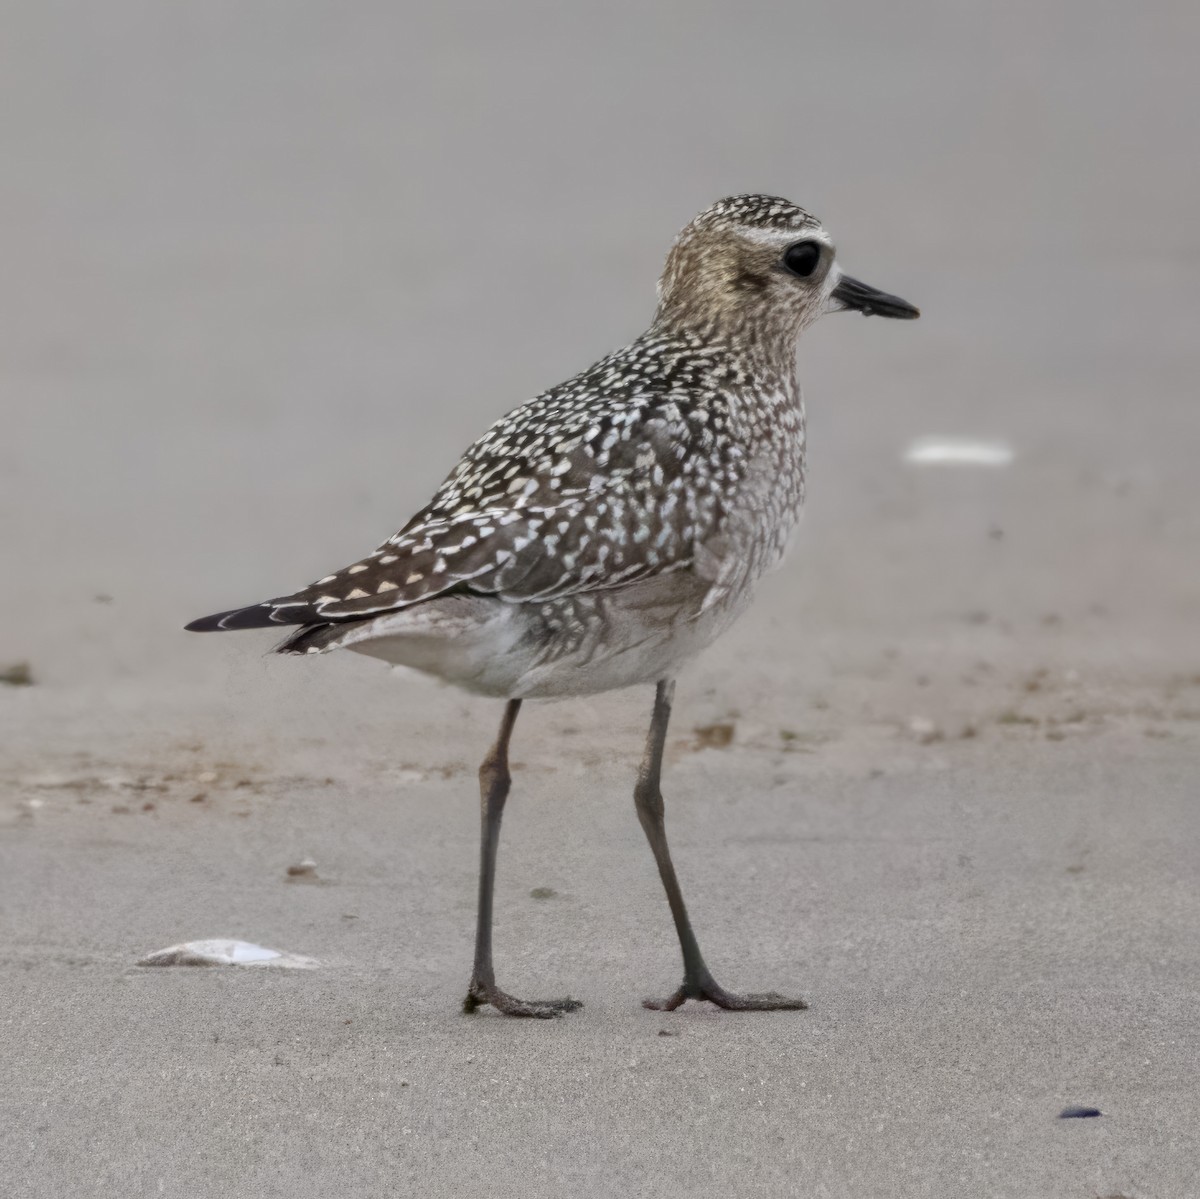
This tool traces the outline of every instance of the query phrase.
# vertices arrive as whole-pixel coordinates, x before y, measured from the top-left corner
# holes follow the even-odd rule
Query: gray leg
[[[664,805],[660,788],[662,760],[674,691],[674,680],[663,680],[657,686],[654,708],[645,753],[635,789],[635,801],[639,819],[649,841],[667,896],[682,950],[684,969],[683,984],[665,1000],[644,1000],[644,1006],[656,1010],[673,1010],[690,998],[707,1000],[726,1010],[799,1010],[808,1007],[804,1001],[773,993],[738,995],[726,991],[715,981],[704,960],[691,925],[669,852],[664,825]]]
[[[492,957],[492,914],[496,856],[503,810],[512,780],[508,768],[508,746],[522,701],[515,698],[507,703],[497,739],[480,768],[482,834],[476,942],[473,972],[463,1007],[464,1012],[470,1013],[487,1003],[506,1015],[542,1018],[552,1018],[582,1006],[580,1002],[569,998],[549,1001],[523,1001],[505,993],[496,986]]]

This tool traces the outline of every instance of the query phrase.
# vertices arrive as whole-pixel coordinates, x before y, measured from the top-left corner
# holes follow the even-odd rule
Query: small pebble
[[[719,749],[728,748],[733,742],[737,728],[734,723],[730,721],[714,723],[706,726],[696,727],[693,731],[696,741],[696,749],[703,749],[708,748]]]
[[[290,865],[286,868],[287,881],[294,882],[312,882],[319,881],[316,862],[310,858],[306,858],[298,863]]]
[[[12,686],[31,686],[34,682],[29,662],[18,662],[0,668],[0,683]]]
[[[927,717],[918,716],[912,718],[909,723],[909,730],[920,744],[927,745],[942,740],[944,735],[936,723]]]
[[[543,900],[555,897],[557,893],[553,888],[540,886],[531,889],[530,896],[535,899]]]
[[[1079,1106],[1068,1106],[1061,1111],[1058,1118],[1063,1119],[1100,1117],[1103,1113],[1098,1109],[1093,1107]]]

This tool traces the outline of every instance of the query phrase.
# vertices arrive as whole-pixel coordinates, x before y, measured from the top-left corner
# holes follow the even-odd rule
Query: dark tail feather
[[[218,613],[195,620],[185,626],[188,631],[202,632],[221,631],[308,624],[316,618],[313,609],[306,604],[278,605],[268,602]]]

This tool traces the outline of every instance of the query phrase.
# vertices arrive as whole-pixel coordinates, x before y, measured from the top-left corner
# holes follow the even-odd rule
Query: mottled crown
[[[744,194],[721,199],[694,218],[689,228],[741,227],[785,231],[798,231],[821,227],[818,219],[800,207],[783,198],[758,194]]]
[[[785,244],[799,236],[823,236],[819,219],[784,198],[758,194],[741,194],[717,201],[683,228],[669,253],[659,285],[658,324],[689,327],[705,336],[732,335],[743,341],[771,342],[780,360],[790,360],[797,332],[821,313],[826,298],[819,289],[796,286],[775,267]]]

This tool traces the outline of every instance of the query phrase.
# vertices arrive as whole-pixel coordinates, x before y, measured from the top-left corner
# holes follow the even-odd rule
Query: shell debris
[[[988,441],[959,437],[928,436],[915,439],[905,450],[904,461],[913,465],[949,465],[998,467],[1010,465],[1014,458],[1014,451],[1007,443],[996,441]]]
[[[244,941],[225,939],[203,939],[176,944],[147,955],[137,962],[137,966],[247,966],[298,969],[310,969],[321,964],[313,958],[287,953]]]

